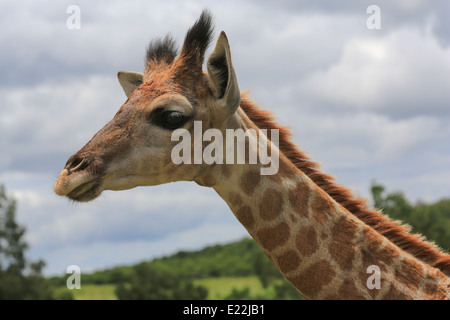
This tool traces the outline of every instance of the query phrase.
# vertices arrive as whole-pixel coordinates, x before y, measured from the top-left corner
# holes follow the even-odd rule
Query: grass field
[[[208,300],[219,300],[223,299],[231,293],[233,289],[241,290],[247,287],[254,295],[264,295],[265,291],[261,284],[259,280],[255,275],[250,277],[235,277],[231,278],[227,277],[217,278],[211,278],[203,279],[195,281],[195,284],[202,285],[208,289]]]
[[[207,299],[212,300],[220,300],[225,298],[231,293],[233,289],[237,290],[241,290],[248,288],[253,295],[265,296],[268,292],[264,289],[256,276],[249,277],[231,277],[211,278],[196,280],[194,284],[205,286],[208,290],[209,294]],[[117,298],[114,292],[116,285],[107,285],[81,284],[81,289],[76,289],[70,290],[76,300],[113,300]],[[66,287],[62,287],[58,289],[59,292],[70,291]]]
[[[64,287],[56,289],[60,292],[69,291],[72,293],[75,300],[116,300],[117,298],[114,292],[116,286],[111,284],[103,285],[87,284],[83,285],[82,283],[81,289],[76,289],[70,290]]]

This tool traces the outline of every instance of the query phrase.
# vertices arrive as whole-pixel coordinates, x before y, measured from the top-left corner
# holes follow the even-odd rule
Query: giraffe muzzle
[[[95,158],[87,156],[80,156],[76,154],[69,159],[60,174],[55,184],[54,189],[55,193],[60,196],[66,196],[71,199],[77,201],[89,201],[99,196],[102,191],[102,178],[100,161],[96,161]]]

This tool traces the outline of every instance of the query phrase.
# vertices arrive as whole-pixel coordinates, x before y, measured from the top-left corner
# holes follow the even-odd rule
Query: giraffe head
[[[97,197],[105,190],[122,190],[142,186],[155,185],[175,181],[190,181],[195,180],[206,171],[205,164],[174,164],[171,158],[172,149],[178,142],[171,137],[174,131],[181,128],[190,132],[194,130],[194,121],[201,121],[204,130],[211,128],[222,130],[229,126],[240,103],[240,93],[231,61],[229,43],[223,31],[218,38],[216,45],[208,59],[206,73],[202,69],[206,49],[212,37],[212,21],[210,13],[204,11],[197,22],[188,30],[181,50],[178,55],[173,40],[169,37],[150,42],[147,52],[147,61],[144,73],[132,72],[118,72],[118,78],[128,98],[109,123],[96,133],[89,142],[68,160],[57,180],[54,189],[57,194],[78,201],[89,201]]]

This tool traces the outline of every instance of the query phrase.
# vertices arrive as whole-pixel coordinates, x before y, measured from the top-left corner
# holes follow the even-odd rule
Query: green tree
[[[152,267],[148,262],[144,262],[135,266],[129,283],[123,283],[118,285],[115,292],[118,298],[122,300],[182,300],[186,299],[193,300],[197,300],[206,299],[208,292],[206,288],[202,286],[197,286],[189,279],[164,270]]]
[[[435,203],[429,204],[420,203],[415,206],[412,213],[414,222],[410,222],[417,231],[427,236],[431,240],[435,241],[440,246],[448,252],[450,252],[450,199],[443,199]]]
[[[40,274],[45,264],[42,260],[34,262],[26,261],[25,252],[28,246],[23,237],[25,233],[25,228],[17,224],[15,216],[16,202],[7,196],[4,187],[0,185],[0,299],[51,299],[53,291],[48,281]]]
[[[254,264],[254,272],[258,277],[263,287],[266,288],[270,285],[275,281],[284,278],[281,274],[265,255],[261,252],[257,252],[259,254],[255,255]]]
[[[381,210],[394,219],[403,221],[412,227],[413,232],[422,234],[428,239],[433,241],[447,251],[450,249],[450,199],[443,199],[435,203],[428,204],[419,202],[415,205],[411,204],[401,192],[396,192],[386,193],[384,187],[376,182],[372,182],[371,191],[375,207]]]
[[[405,197],[403,193],[399,192],[394,192],[385,194],[385,188],[381,185],[373,181],[371,187],[371,191],[374,203],[374,208],[382,209],[384,213],[388,214],[391,218],[403,220],[404,219],[411,220],[411,212],[413,211],[413,207]]]
[[[283,277],[281,281],[279,283],[275,283],[274,285],[275,295],[274,299],[281,300],[302,300],[304,299],[302,295],[298,292],[296,288]]]
[[[224,297],[224,300],[249,300],[254,299],[251,294],[250,289],[249,287],[245,287],[241,289],[233,288],[232,290],[228,295]]]

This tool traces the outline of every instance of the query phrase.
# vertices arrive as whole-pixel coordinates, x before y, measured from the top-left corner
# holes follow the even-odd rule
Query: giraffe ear
[[[123,89],[127,97],[138,87],[143,83],[143,74],[138,72],[126,71],[119,71],[117,75],[118,77],[119,82]]]
[[[240,93],[236,76],[232,65],[230,48],[226,34],[222,31],[216,43],[215,47],[208,60],[207,65],[209,86],[214,96],[218,101],[218,103],[224,107],[229,115],[233,114],[240,105]]]

